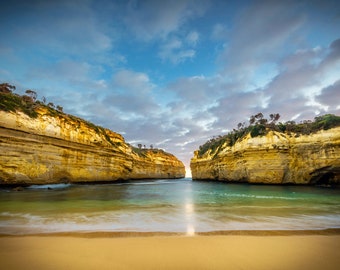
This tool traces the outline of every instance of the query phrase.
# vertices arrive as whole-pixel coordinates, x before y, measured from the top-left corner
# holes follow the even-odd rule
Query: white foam
[[[32,185],[27,188],[31,189],[62,189],[67,188],[71,186],[71,184],[62,183],[60,184],[55,184],[39,185]]]

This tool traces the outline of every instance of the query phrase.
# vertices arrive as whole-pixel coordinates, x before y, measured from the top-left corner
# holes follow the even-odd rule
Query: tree
[[[3,83],[1,84],[0,85],[0,93],[12,93],[12,90],[13,92],[16,88],[16,87],[7,83]]]
[[[141,149],[142,148],[142,144],[138,144],[138,148]]]
[[[49,107],[54,109],[55,107],[54,103],[50,102],[46,105],[48,106],[49,106]]]
[[[237,127],[238,127],[239,130],[244,128],[245,126],[245,122],[240,123],[242,122],[238,123]]]
[[[285,131],[289,133],[293,131],[294,131],[294,127],[296,127],[296,122],[291,120],[292,121],[287,121],[285,124],[286,128]]]
[[[279,120],[280,116],[280,114],[276,113],[274,114],[270,114],[270,117],[271,123],[275,123],[274,124]]]
[[[263,120],[263,116],[264,117],[262,113],[260,113],[262,112],[258,113],[255,115],[255,120],[256,118],[259,122],[262,118]]]
[[[29,89],[25,91],[26,94],[31,97],[34,102],[36,101],[37,97],[37,93],[35,91],[31,90],[29,90]]]
[[[266,118],[261,118],[260,120],[259,118],[258,124],[262,125],[266,125],[268,121]]]
[[[63,107],[62,107],[58,105],[57,104],[56,108],[58,111],[63,112]]]
[[[32,97],[27,95],[23,95],[22,98],[22,99],[26,104],[30,103],[34,103],[34,101]]]
[[[153,149],[153,145],[151,143],[150,148],[151,149]]]
[[[256,120],[254,115],[252,115],[249,120],[249,124],[252,125],[254,124]]]

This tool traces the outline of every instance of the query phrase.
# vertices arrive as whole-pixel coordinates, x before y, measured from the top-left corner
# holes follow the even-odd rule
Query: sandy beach
[[[275,232],[270,234],[258,234],[254,233],[242,234],[186,236],[172,235],[168,236],[158,235],[151,236],[141,235],[134,235],[126,237],[120,237],[102,234],[94,234],[84,235],[74,234],[39,236],[0,236],[0,253],[1,269],[263,269],[324,269],[338,269],[340,262],[340,235],[336,233],[317,234],[313,233],[307,234],[285,234]]]

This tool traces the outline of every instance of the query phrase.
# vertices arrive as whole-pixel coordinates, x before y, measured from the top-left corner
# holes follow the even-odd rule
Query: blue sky
[[[44,95],[48,102],[63,106],[65,112],[79,116],[120,133],[133,145],[140,143],[164,149],[174,154],[185,163],[187,170],[194,150],[212,136],[223,134],[235,127],[239,122],[248,121],[250,115],[260,112],[267,116],[271,113],[280,113],[282,121],[312,119],[317,115],[328,113],[340,115],[340,6],[337,0],[275,1],[223,1],[205,0],[155,1],[65,0],[56,1],[30,0],[24,1],[12,0],[3,3],[0,12],[0,80],[17,86],[17,92],[21,94],[27,89],[34,89],[40,98]]]

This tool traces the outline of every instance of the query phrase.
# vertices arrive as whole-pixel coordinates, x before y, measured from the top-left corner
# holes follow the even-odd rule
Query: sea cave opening
[[[333,183],[333,178],[334,180],[335,174],[332,172],[325,172],[327,173],[322,173],[324,174],[319,175],[318,179],[316,179],[315,184],[318,185],[329,185]]]

